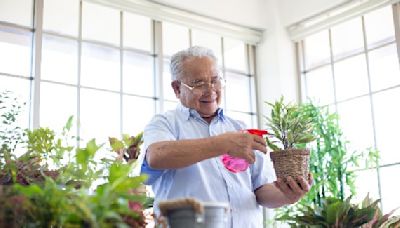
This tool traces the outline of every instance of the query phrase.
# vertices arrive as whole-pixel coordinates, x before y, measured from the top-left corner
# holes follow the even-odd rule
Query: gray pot
[[[224,203],[213,203],[202,203],[204,207],[204,213],[199,214],[194,211],[193,207],[187,206],[179,208],[169,210],[167,217],[168,224],[170,228],[224,228],[228,227],[228,218],[229,216],[228,205]]]

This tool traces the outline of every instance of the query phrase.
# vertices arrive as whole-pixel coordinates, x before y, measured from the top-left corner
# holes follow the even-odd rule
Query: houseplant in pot
[[[76,147],[69,144],[77,138],[67,136],[73,121],[72,116],[63,129],[61,136],[49,128],[39,128],[31,130],[23,130],[18,125],[18,119],[21,107],[11,92],[0,92],[0,154],[0,227],[145,227],[146,223],[143,213],[147,199],[146,194],[136,193],[132,194],[145,180],[146,176],[135,176],[131,175],[135,162],[125,164],[117,160],[95,159],[96,155],[104,154],[105,150],[102,145],[98,145],[95,139],[90,140],[86,143],[86,147]]]
[[[349,205],[346,199],[357,194],[357,190],[355,182],[355,167],[360,168],[374,168],[378,163],[379,156],[377,149],[369,149],[365,151],[351,151],[346,148],[348,143],[343,134],[339,122],[339,117],[337,113],[329,111],[328,107],[324,106],[319,106],[312,103],[306,103],[301,105],[303,114],[307,115],[312,118],[313,132],[316,140],[306,146],[310,149],[310,170],[313,174],[313,178],[314,182],[310,192],[294,205],[282,207],[276,210],[275,221],[279,221],[287,223],[293,227],[303,227],[312,226],[311,223],[316,223],[324,221],[325,217],[319,217],[323,211],[330,207],[329,211],[338,209],[332,206],[338,204]],[[375,218],[362,226],[365,227],[376,227],[386,219],[387,220],[388,215],[382,215],[376,204],[373,205],[376,210]],[[349,216],[337,215],[338,223],[349,222]],[[362,203],[363,208],[375,202],[372,201],[366,202],[367,198]],[[368,210],[359,211],[367,214]],[[367,226],[373,222],[374,226]],[[359,166],[365,163],[365,166]]]
[[[360,204],[350,203],[351,197],[349,197],[344,200],[334,197],[326,197],[321,200],[321,205],[308,206],[301,209],[301,213],[294,216],[287,215],[284,219],[292,227],[310,227],[343,228],[350,227],[373,228],[396,227],[400,227],[400,217],[392,216],[393,213],[396,209],[386,214],[383,214],[378,205],[380,200],[372,200],[368,194]]]
[[[300,176],[307,180],[309,172],[309,159],[310,153],[308,149],[304,148],[304,145],[314,140],[312,120],[309,116],[303,114],[302,105],[296,105],[289,103],[285,103],[283,96],[281,98],[273,103],[266,102],[271,108],[271,113],[269,117],[266,117],[267,123],[267,128],[269,128],[269,136],[266,140],[268,146],[274,151],[269,154],[273,162],[277,178],[281,178],[285,181],[290,176],[294,178]]]

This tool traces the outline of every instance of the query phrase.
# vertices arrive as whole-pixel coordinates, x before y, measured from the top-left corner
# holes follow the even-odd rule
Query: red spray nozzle
[[[225,155],[222,155],[221,159],[226,169],[233,173],[244,171],[249,167],[249,163],[245,160],[241,158],[239,158],[233,157],[227,154],[223,154]],[[254,129],[246,129],[242,131],[245,132],[247,132],[251,134],[257,135],[262,137],[263,135],[268,134],[268,131],[264,130]]]
[[[254,129],[247,129],[246,131],[250,133],[251,134],[257,135],[262,137],[263,135],[268,134],[268,131],[264,130]]]

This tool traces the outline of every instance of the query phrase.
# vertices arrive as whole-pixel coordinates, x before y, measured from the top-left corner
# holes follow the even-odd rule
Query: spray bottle
[[[223,163],[225,168],[231,172],[234,173],[236,173],[244,171],[249,167],[249,163],[244,159],[231,156],[227,154],[225,154],[221,156],[222,163]],[[252,129],[248,129],[243,131],[250,133],[251,134],[262,136],[269,133],[265,130]]]

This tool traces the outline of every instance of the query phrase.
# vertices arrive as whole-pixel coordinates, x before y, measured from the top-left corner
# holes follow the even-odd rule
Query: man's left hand
[[[274,182],[274,184],[283,194],[287,199],[287,203],[290,204],[296,203],[299,200],[309,191],[313,182],[313,178],[311,174],[308,175],[308,180],[306,180],[302,177],[300,176],[295,179],[291,177],[287,177],[287,182],[279,178]]]

